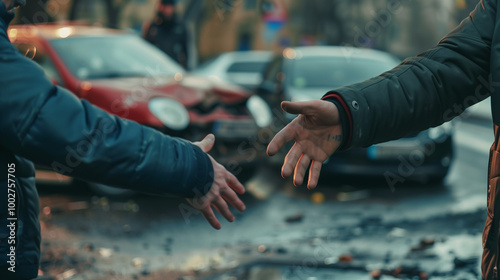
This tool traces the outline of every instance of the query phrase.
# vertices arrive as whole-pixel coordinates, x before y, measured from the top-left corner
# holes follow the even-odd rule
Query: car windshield
[[[106,78],[158,76],[172,76],[180,72],[184,72],[184,69],[162,52],[139,37],[132,34],[116,35],[104,37],[78,37],[52,40],[51,44],[59,55],[71,73],[80,79],[99,79]]]
[[[305,57],[292,61],[291,72],[288,73],[289,77],[288,81],[289,85],[295,88],[335,88],[369,79],[391,69],[397,65],[396,61],[392,59],[384,60],[350,57],[351,58],[339,57],[318,56],[316,57]]]

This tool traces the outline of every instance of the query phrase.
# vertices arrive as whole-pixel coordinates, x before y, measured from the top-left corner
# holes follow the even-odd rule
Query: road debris
[[[380,279],[385,275],[394,277],[398,279],[409,279],[428,280],[429,278],[427,274],[416,267],[412,267],[398,266],[397,268],[385,270],[383,269],[378,269],[371,271],[370,275],[373,279],[377,280]]]
[[[292,216],[287,217],[285,221],[288,223],[294,223],[301,222],[303,219],[303,215],[304,214],[300,213]]]
[[[341,192],[337,194],[337,200],[342,202],[346,202],[360,200],[368,198],[370,196],[370,192],[367,190],[359,190],[361,191],[345,192]]]
[[[392,238],[401,238],[406,236],[408,231],[402,228],[394,227],[387,235],[387,237]]]
[[[427,238],[420,241],[419,245],[416,246],[411,248],[412,253],[413,252],[418,251],[422,251],[427,249],[431,247],[435,244],[435,240],[431,238]]]
[[[341,263],[352,263],[354,259],[352,255],[346,254],[347,255],[343,255],[338,258],[338,262]]]
[[[132,263],[133,267],[140,269],[143,268],[144,264],[145,264],[145,260],[142,258],[137,257],[132,259]]]
[[[74,269],[70,269],[56,276],[56,279],[59,280],[63,280],[68,279],[76,275],[77,273],[78,272]]]
[[[259,245],[257,249],[257,251],[261,253],[265,253],[269,251],[269,249],[264,245]]]
[[[85,243],[82,245],[82,249],[83,249],[87,252],[92,252],[94,249],[94,247],[92,243]]]
[[[113,249],[107,248],[100,248],[98,251],[99,254],[104,258],[108,258],[112,256],[113,254]]]

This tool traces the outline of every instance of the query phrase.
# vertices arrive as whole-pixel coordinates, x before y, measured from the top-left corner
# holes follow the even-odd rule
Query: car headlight
[[[159,119],[164,125],[170,129],[175,130],[182,130],[188,127],[190,121],[188,112],[184,106],[180,103],[172,99],[166,98],[154,98],[149,101],[148,107],[151,113]]]
[[[266,127],[270,125],[272,120],[272,114],[270,109],[268,105],[261,97],[255,95],[251,97],[250,97],[247,102],[247,107],[250,112],[254,118],[258,126],[262,128]]]
[[[452,132],[453,126],[451,122],[447,122],[437,127],[431,128],[428,131],[428,135],[430,139],[437,142],[443,140],[453,133]]]

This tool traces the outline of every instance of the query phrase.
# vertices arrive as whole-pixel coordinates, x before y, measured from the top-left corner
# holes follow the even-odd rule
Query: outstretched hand
[[[207,154],[212,163],[214,171],[214,181],[208,193],[202,197],[188,200],[191,205],[200,211],[209,224],[216,229],[220,229],[221,225],[210,206],[214,206],[220,214],[230,222],[234,221],[234,216],[230,211],[227,202],[241,212],[245,210],[245,205],[240,199],[237,194],[244,194],[245,192],[244,186],[240,183],[236,177],[228,171],[220,164]],[[214,135],[208,134],[202,141],[193,143],[195,145],[201,148],[206,154],[210,151],[214,145],[215,139]]]
[[[306,170],[310,166],[308,182],[308,189],[314,189],[317,185],[322,165],[338,148],[342,142],[342,129],[338,109],[333,103],[326,101],[316,100],[301,102],[282,102],[281,106],[284,111],[293,114],[300,114],[296,118],[276,134],[268,146],[267,153],[270,157],[274,155],[288,142],[294,140],[295,143],[286,156],[282,168],[282,177],[287,178],[294,173],[293,182],[295,186],[299,186],[303,183]]]

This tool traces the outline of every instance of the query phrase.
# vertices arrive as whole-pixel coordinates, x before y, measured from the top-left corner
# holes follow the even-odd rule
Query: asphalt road
[[[383,279],[478,279],[481,253],[481,233],[485,218],[488,149],[493,137],[491,122],[470,117],[455,123],[455,140],[456,154],[449,174],[443,184],[429,184],[411,183],[398,185],[393,192],[383,180],[360,181],[355,178],[324,178],[315,192],[293,187],[289,180],[283,180],[279,175],[279,166],[265,165],[254,178],[247,183],[248,193],[243,197],[247,205],[245,213],[237,214],[235,223],[224,222],[221,231],[212,230],[199,214],[191,211],[183,200],[139,195],[129,198],[106,198],[93,195],[83,186],[64,187],[40,186],[40,198],[42,229],[42,273],[55,279],[202,279],[211,280],[248,279],[252,280],[297,279],[317,280],[322,279],[371,279],[378,275]]]

